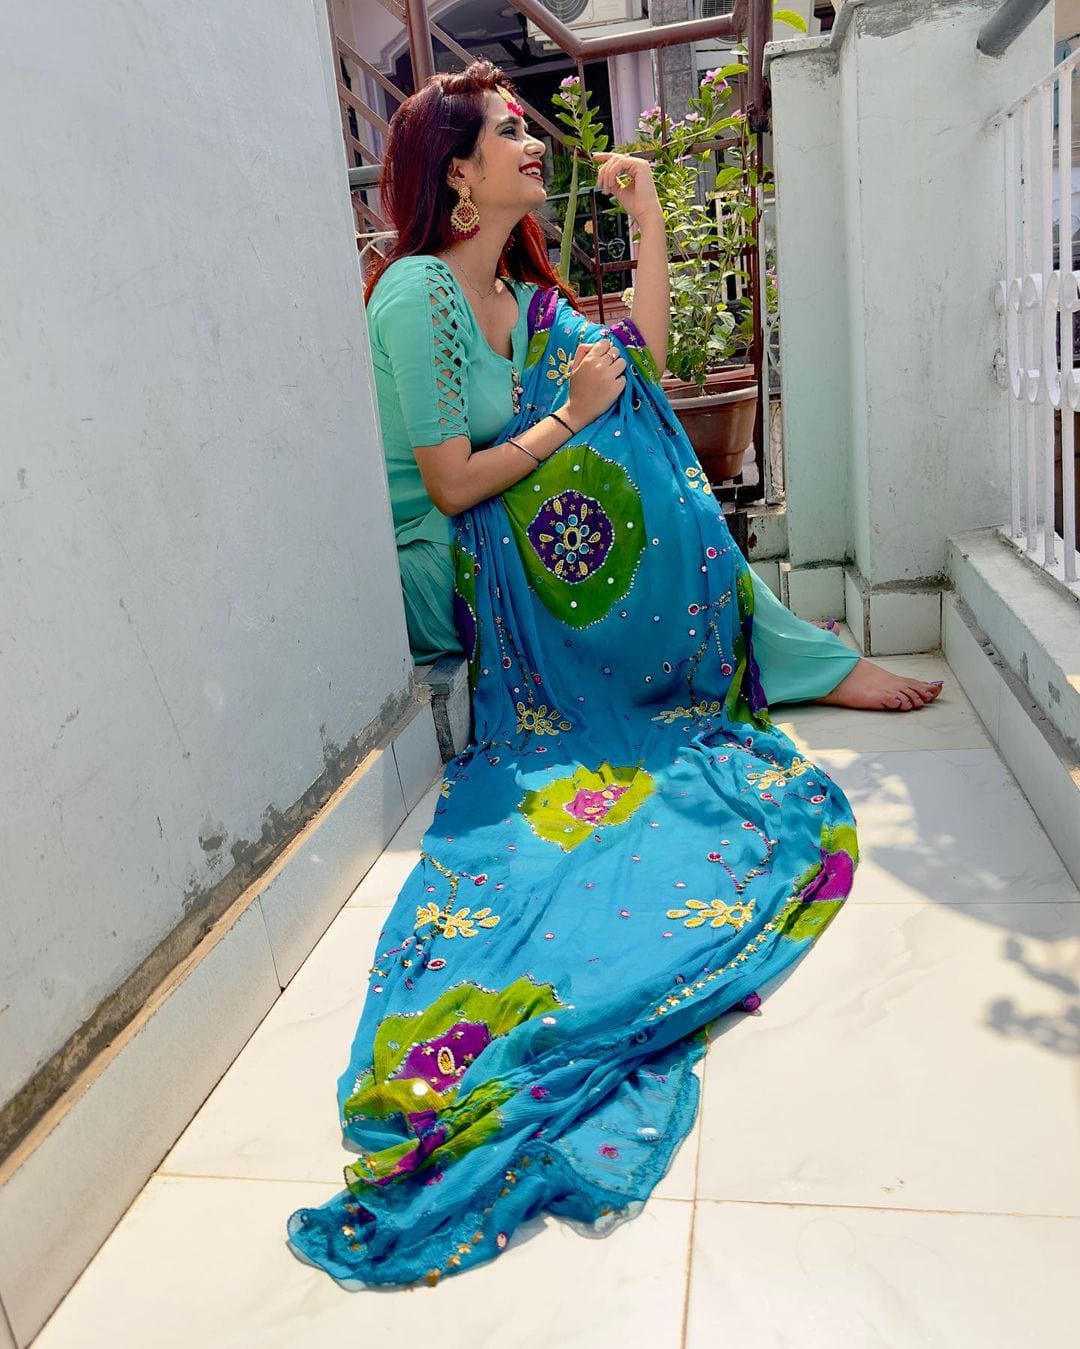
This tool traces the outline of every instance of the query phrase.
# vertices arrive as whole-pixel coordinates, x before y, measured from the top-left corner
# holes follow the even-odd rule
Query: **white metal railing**
[[[1018,548],[1078,593],[1074,416],[1080,408],[1080,271],[1075,270],[1080,261],[1080,168],[1073,168],[1073,80],[1080,60],[1078,51],[994,119],[991,125],[1004,133],[1006,270],[996,295],[1005,325],[1005,375],[1011,394],[1009,401],[1011,494],[1009,533]],[[1060,475],[1056,467],[1056,444],[1061,450]]]

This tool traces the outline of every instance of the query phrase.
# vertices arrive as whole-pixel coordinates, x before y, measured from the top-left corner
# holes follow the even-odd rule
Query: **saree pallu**
[[[564,403],[576,345],[610,333],[628,359],[626,389],[614,406],[514,488],[469,510],[456,521],[457,621],[469,660],[474,709],[474,743],[448,767],[420,859],[389,916],[370,971],[368,997],[338,1097],[344,1137],[359,1155],[344,1173],[348,1189],[326,1205],[293,1213],[288,1228],[293,1250],[350,1286],[432,1281],[497,1256],[520,1223],[544,1210],[602,1227],[635,1210],[661,1178],[694,1119],[699,1087],[691,1066],[704,1053],[706,1024],[725,1011],[756,1006],[760,989],[798,959],[831,921],[850,890],[857,853],[853,817],[841,790],[771,726],[753,659],[753,586],[706,479],[658,384],[655,366],[632,323],[599,329],[550,291],[533,297],[522,407],[505,434],[518,433]]]

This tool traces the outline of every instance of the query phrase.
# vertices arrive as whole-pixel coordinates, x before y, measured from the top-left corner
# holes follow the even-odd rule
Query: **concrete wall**
[[[773,137],[775,170],[778,187],[778,277],[782,299],[783,434],[788,515],[788,553],[794,564],[844,558],[849,550],[850,471],[852,432],[848,331],[859,311],[849,312],[847,257],[859,241],[848,239],[843,200],[843,150],[838,109],[840,87],[833,55],[819,51],[806,60],[777,62],[773,65],[774,98],[799,110],[801,129],[773,119],[781,134]],[[813,200],[817,214],[810,229],[802,229],[786,202]]]
[[[830,37],[774,45],[770,50],[778,192],[778,232],[789,523],[792,564],[853,559],[870,588],[930,582],[944,572],[946,539],[953,532],[999,522],[1007,494],[1007,405],[992,373],[1001,331],[992,293],[1003,264],[1003,170],[999,138],[986,127],[991,116],[1050,69],[1050,13],[1042,15],[1002,60],[978,55],[975,35],[998,0],[856,0],[845,6]]]
[[[195,0],[178,7],[138,0],[111,8],[62,1],[10,11],[0,52],[0,126],[4,127],[5,190],[0,222],[4,307],[0,328],[0,578],[0,700],[4,758],[0,780],[0,1101],[7,1100],[213,887],[281,830],[282,817],[339,754],[407,693],[411,677],[377,430],[322,0]]]

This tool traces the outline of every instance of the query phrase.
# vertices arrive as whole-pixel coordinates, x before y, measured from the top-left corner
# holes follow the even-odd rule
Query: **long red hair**
[[[499,89],[513,95],[513,85],[493,63],[480,59],[459,73],[433,75],[422,88],[400,105],[392,118],[380,183],[383,207],[398,235],[384,259],[375,262],[366,281],[365,302],[386,267],[400,257],[441,253],[455,241],[449,218],[456,199],[446,181],[451,158],[467,159],[474,153],[486,117],[485,96]],[[531,212],[513,228],[503,252],[503,266],[510,277],[546,288],[556,286],[571,302],[576,303],[575,293],[561,281],[548,260],[543,231]]]

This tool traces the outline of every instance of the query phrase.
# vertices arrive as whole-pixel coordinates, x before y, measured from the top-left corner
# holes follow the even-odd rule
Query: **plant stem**
[[[576,153],[572,155],[571,176],[563,225],[558,269],[559,277],[568,284],[572,254],[573,229],[576,221],[578,190],[578,158]]]

